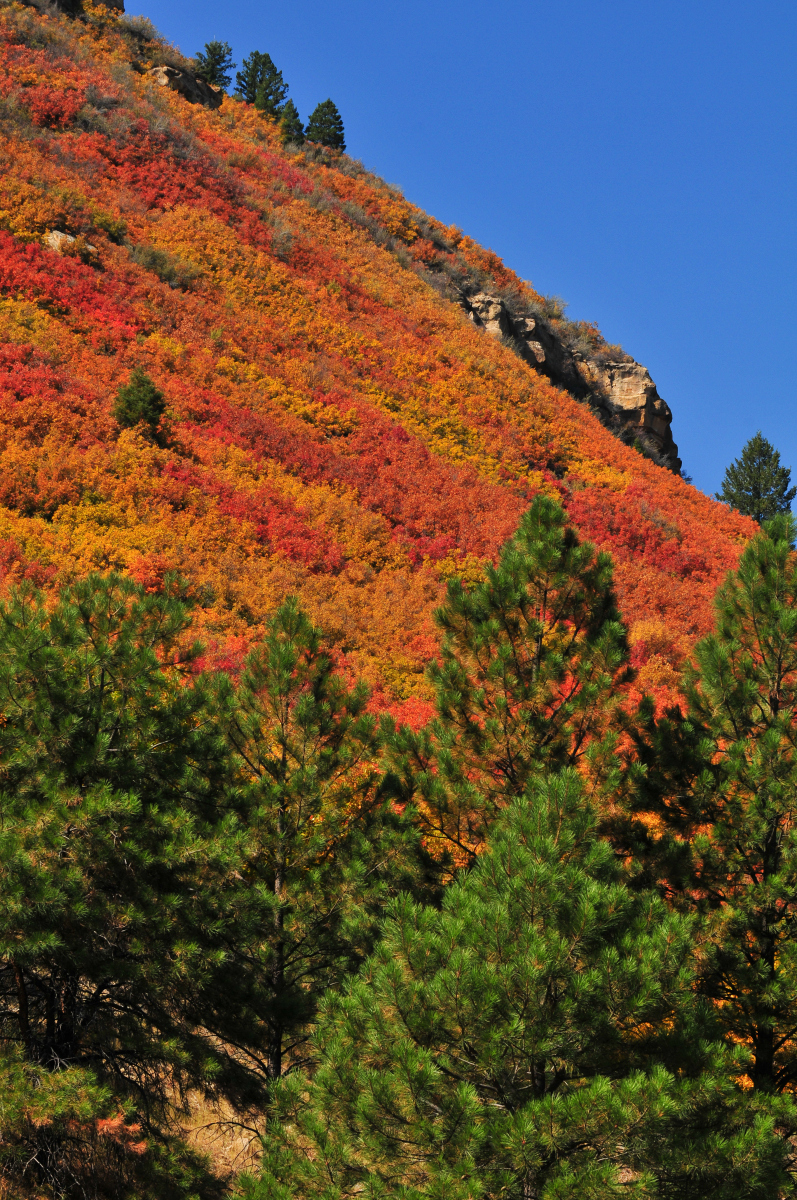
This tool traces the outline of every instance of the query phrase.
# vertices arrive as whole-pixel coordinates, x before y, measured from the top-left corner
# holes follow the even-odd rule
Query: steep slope
[[[345,155],[281,148],[275,125],[228,96],[218,108],[193,103],[164,84],[189,65],[144,23],[89,6],[78,21],[13,4],[0,8],[0,559],[7,584],[24,577],[46,585],[93,568],[120,568],[155,589],[169,569],[185,574],[197,600],[196,628],[208,643],[210,660],[234,665],[278,598],[295,591],[335,640],[343,663],[370,680],[379,703],[415,720],[427,710],[423,668],[435,645],[430,616],[450,574],[472,575],[497,550],[539,488],[560,496],[578,527],[615,556],[619,594],[645,685],[667,694],[689,645],[710,625],[710,597],[754,527],[614,436],[592,411],[536,369],[544,364],[478,327],[467,297],[489,296],[517,314],[537,312],[549,332],[562,317],[487,250],[425,215]],[[111,411],[117,389],[138,365],[157,383],[169,402],[162,444],[117,426]],[[578,360],[592,365],[619,360],[592,326],[570,327]]]

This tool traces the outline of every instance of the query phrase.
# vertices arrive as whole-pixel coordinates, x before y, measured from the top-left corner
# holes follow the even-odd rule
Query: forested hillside
[[[144,73],[155,63],[186,63],[143,24],[97,9],[81,22],[11,6],[2,9],[2,173],[0,177],[0,283],[2,436],[0,533],[5,577],[51,584],[93,570],[121,569],[153,589],[170,569],[188,578],[199,605],[194,619],[213,661],[234,665],[279,598],[294,591],[332,637],[346,662],[374,686],[377,704],[422,717],[429,695],[422,670],[433,651],[429,616],[451,574],[470,574],[497,552],[538,490],[560,498],[578,528],[614,554],[621,607],[647,686],[671,686],[687,648],[710,625],[710,598],[753,527],[610,435],[590,412],[503,346],[486,337],[443,292],[450,278],[473,277],[492,290],[541,300],[490,252],[427,216],[345,154],[316,148],[285,152],[275,122],[228,96],[216,112],[161,87]],[[139,367],[164,395],[167,407],[157,438],[119,426],[112,413],[116,392]]]
[[[343,121],[331,99],[318,104],[306,131],[266,50],[252,51],[238,98],[223,93],[224,42],[188,61],[146,22],[89,2],[0,3],[0,1197],[38,1200],[526,1200],[786,1200],[797,1188],[797,539],[789,472],[762,437],[750,451],[770,482],[738,462],[721,505],[683,479],[666,408],[645,369],[456,228],[443,226],[343,152]],[[655,401],[648,430],[610,400],[608,378]]]

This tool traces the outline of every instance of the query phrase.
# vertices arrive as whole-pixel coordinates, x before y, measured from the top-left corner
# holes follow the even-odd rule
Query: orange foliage
[[[754,527],[617,441],[584,408],[474,326],[427,282],[429,264],[460,259],[499,285],[531,290],[487,250],[429,217],[345,157],[285,154],[275,125],[232,97],[216,113],[189,104],[127,69],[132,57],[116,14],[92,8],[85,23],[9,6],[0,15],[0,55],[5,146],[0,163],[0,574],[7,583],[28,577],[46,586],[94,568],[127,570],[153,591],[171,569],[187,576],[197,602],[196,630],[208,643],[209,661],[234,666],[279,599],[293,591],[333,637],[342,666],[369,679],[377,703],[418,724],[431,700],[422,672],[436,645],[430,617],[449,576],[493,557],[538,489],[558,495],[583,533],[615,555],[620,599],[644,677],[662,696],[674,694],[677,667],[711,621],[710,598]],[[136,365],[150,375],[167,398],[168,442],[158,447],[140,431],[119,431],[112,417],[113,397]],[[43,243],[55,227],[95,245],[96,262],[61,256]]]

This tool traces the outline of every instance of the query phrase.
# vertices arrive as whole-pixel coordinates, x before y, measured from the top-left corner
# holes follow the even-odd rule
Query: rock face
[[[680,473],[681,464],[671,431],[672,413],[665,401],[660,397],[647,369],[630,358],[620,361],[606,361],[601,358],[587,359],[571,350],[546,321],[528,315],[519,317],[512,314],[500,296],[483,292],[460,297],[460,304],[473,322],[492,337],[508,340],[518,354],[536,369],[567,390],[578,399],[588,401],[603,423],[629,441],[636,440],[673,472]]]
[[[607,395],[615,413],[620,419],[625,429],[642,434],[644,438],[652,442],[668,466],[676,473],[680,472],[681,464],[671,431],[672,412],[667,404],[659,395],[655,384],[646,368],[635,361],[609,362],[600,365],[591,363],[585,365]]]
[[[224,94],[222,89],[209,84],[189,73],[167,65],[152,68],[146,72],[146,77],[159,86],[166,87],[178,93],[189,102],[216,109],[221,106]]]

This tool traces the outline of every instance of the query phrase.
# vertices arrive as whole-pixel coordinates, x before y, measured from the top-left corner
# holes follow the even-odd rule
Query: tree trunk
[[[769,1004],[761,1004],[757,1015],[755,1032],[753,1040],[754,1063],[751,1075],[755,1089],[774,1092],[776,1084],[776,1067],[775,1054],[777,1014]],[[764,967],[767,984],[773,983],[777,973],[777,938],[772,926],[778,922],[778,913],[765,909],[761,912],[758,936],[761,963]],[[781,862],[779,839],[779,828],[777,824],[769,832],[764,846],[763,863],[763,881],[765,885],[780,868]]]
[[[273,929],[274,937],[271,977],[273,1004],[273,1015],[267,1061],[268,1075],[271,1080],[278,1080],[282,1073],[282,1051],[284,1031],[284,1025],[281,1006],[284,993],[285,980],[284,912],[281,901],[285,883],[285,852],[284,848],[285,828],[285,808],[281,804],[277,820],[277,837],[278,843],[277,862],[274,880],[274,893],[277,903],[275,908]]]
[[[28,995],[23,972],[16,962],[11,962],[17,986],[18,1004],[18,1022],[21,1036],[24,1042],[27,1052],[30,1053],[32,1046],[32,1042],[29,1018]]]

